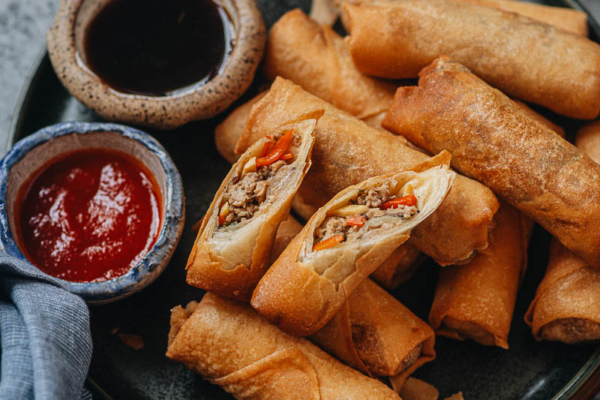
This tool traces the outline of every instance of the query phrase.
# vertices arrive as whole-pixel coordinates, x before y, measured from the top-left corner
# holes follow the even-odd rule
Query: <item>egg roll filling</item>
[[[260,157],[253,157],[247,161],[240,173],[236,173],[231,181],[225,189],[219,211],[219,228],[235,225],[249,220],[260,210],[264,209],[266,205],[272,202],[273,193],[269,193],[270,184],[277,175],[286,171],[281,170],[283,166],[294,163],[294,148],[298,148],[302,143],[302,139],[299,134],[293,135],[293,129],[266,142]]]
[[[419,212],[416,198],[414,194],[412,185],[409,183],[399,190],[397,189],[398,183],[394,180],[390,180],[383,183],[378,187],[365,190],[358,190],[355,198],[350,200],[346,205],[327,212],[327,216],[315,231],[313,251],[323,250],[345,241],[351,241],[358,240],[370,231],[389,227],[393,224],[411,218]]]

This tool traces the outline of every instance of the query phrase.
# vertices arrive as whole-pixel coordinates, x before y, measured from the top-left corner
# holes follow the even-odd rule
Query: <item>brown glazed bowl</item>
[[[62,83],[73,96],[107,120],[115,121],[161,129],[173,129],[190,121],[210,118],[223,111],[244,93],[252,81],[258,64],[262,58],[266,37],[265,26],[255,0],[216,0],[227,11],[233,25],[235,44],[221,72],[205,84],[182,92],[166,96],[151,96],[122,93],[110,87],[99,79],[85,64],[85,55],[83,51],[84,39],[87,27],[100,10],[112,0],[62,0],[61,4],[53,25],[47,35],[48,52],[54,69]]]

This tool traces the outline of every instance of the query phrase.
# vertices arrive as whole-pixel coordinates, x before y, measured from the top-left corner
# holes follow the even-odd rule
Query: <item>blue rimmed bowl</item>
[[[151,136],[139,130],[118,124],[65,122],[44,128],[16,143],[0,162],[0,242],[7,253],[20,259],[27,260],[17,243],[13,234],[15,230],[14,206],[19,188],[31,174],[52,158],[74,150],[89,148],[104,148],[122,151],[134,157],[144,164],[154,176],[161,190],[163,209],[163,218],[161,230],[155,244],[139,263],[123,275],[107,281],[97,282],[73,282],[57,279],[66,289],[80,296],[90,304],[102,304],[116,301],[139,291],[154,281],[165,269],[176,247],[182,232],[184,223],[184,195],[182,182],[179,172],[165,149]]]

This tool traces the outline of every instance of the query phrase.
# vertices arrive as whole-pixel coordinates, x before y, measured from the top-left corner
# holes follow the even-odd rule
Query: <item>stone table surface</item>
[[[0,156],[5,153],[8,133],[12,116],[22,88],[37,56],[40,52],[45,43],[45,34],[51,25],[61,0],[0,0]]]

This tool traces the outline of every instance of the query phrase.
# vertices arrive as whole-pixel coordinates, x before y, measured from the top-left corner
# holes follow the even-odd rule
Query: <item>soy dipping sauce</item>
[[[205,83],[219,73],[232,49],[233,26],[226,12],[221,6],[210,0],[112,0],[94,17],[87,29],[84,41],[85,63],[99,78],[116,90],[125,93],[158,96],[170,95]]]

